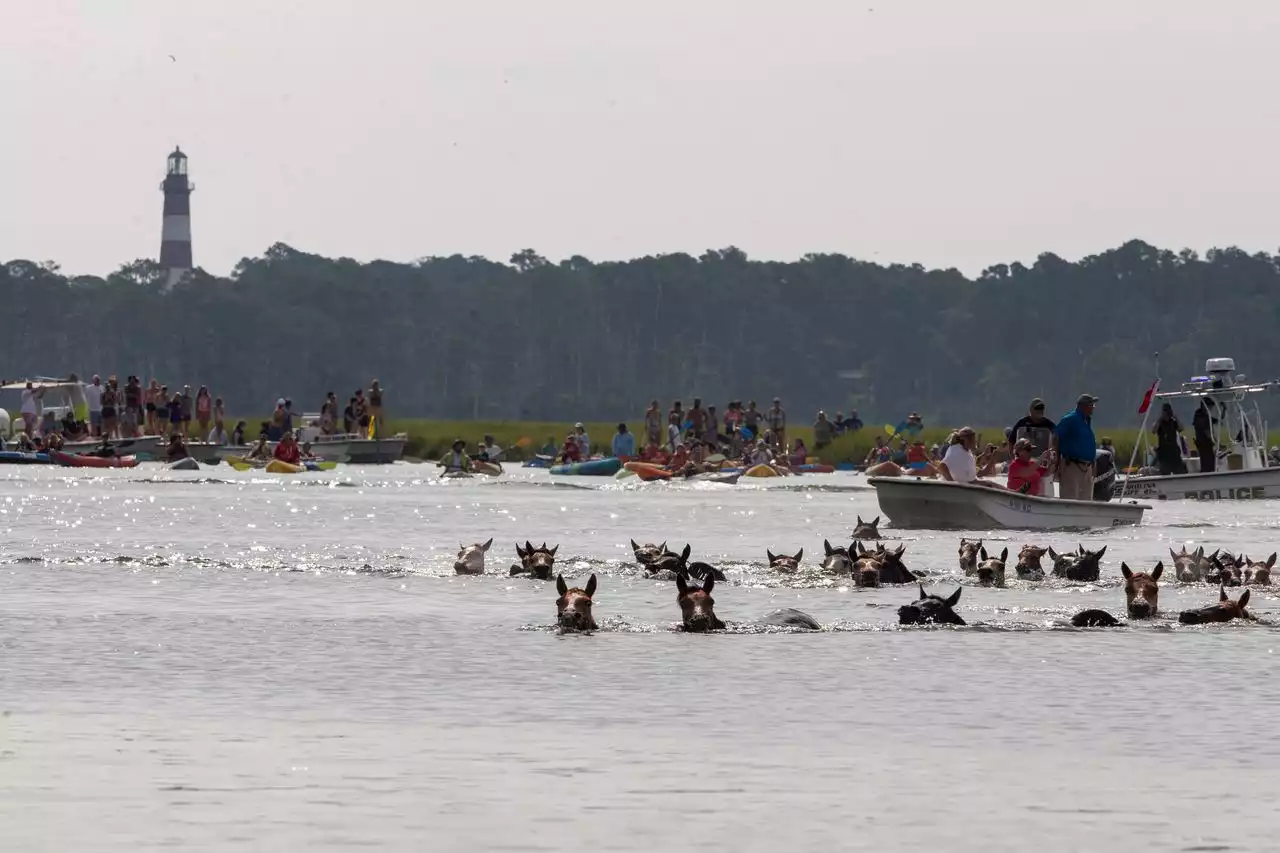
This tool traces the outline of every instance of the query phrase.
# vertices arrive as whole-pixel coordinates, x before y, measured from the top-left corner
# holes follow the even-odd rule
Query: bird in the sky
[[[173,55],[168,55],[168,56],[171,60],[172,61],[176,63],[176,57]]]

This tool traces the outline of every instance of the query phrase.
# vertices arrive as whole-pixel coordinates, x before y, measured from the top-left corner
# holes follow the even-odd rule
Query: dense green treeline
[[[259,258],[245,258],[227,279],[198,272],[163,294],[163,272],[149,260],[130,263],[105,278],[61,275],[54,264],[15,260],[4,265],[0,288],[7,309],[0,321],[0,374],[9,379],[29,374],[108,373],[208,385],[234,410],[264,411],[281,394],[312,411],[331,388],[343,399],[375,377],[382,380],[393,416],[498,420],[637,420],[650,399],[701,398],[710,403],[781,396],[795,423],[811,423],[815,410],[858,409],[867,423],[897,422],[911,408],[924,413],[926,423],[999,423],[1019,417],[1033,394],[1045,397],[1055,415],[1085,389],[1102,397],[1096,417],[1104,424],[1132,424],[1159,350],[1167,385],[1200,370],[1206,357],[1228,355],[1255,381],[1280,374],[1280,257],[1228,249],[1174,253],[1136,241],[1075,263],[1044,253],[1032,266],[997,264],[972,280],[955,271],[879,265],[827,253],[789,262],[752,261],[736,249],[600,263],[576,256],[555,264],[527,250],[503,264],[476,257],[435,257],[408,264],[323,258],[278,243]]]

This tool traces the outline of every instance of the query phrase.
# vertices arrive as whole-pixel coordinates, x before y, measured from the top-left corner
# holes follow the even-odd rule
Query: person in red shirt
[[[292,432],[285,432],[276,447],[273,454],[276,459],[290,464],[297,465],[301,463],[301,454],[295,437]]]
[[[569,434],[566,438],[560,454],[561,461],[565,463],[573,463],[581,461],[581,454],[579,445],[574,434]]]
[[[1049,473],[1045,459],[1037,460],[1032,459],[1033,445],[1029,439],[1021,438],[1016,441],[1014,447],[1014,458],[1009,462],[1007,486],[1009,490],[1032,495],[1040,495],[1040,480]]]

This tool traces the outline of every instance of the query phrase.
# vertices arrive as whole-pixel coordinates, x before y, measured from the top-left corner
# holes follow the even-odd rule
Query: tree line
[[[1064,413],[1084,390],[1101,397],[1096,419],[1106,425],[1133,425],[1140,396],[1153,379],[1158,350],[1167,387],[1201,371],[1205,357],[1228,355],[1255,382],[1280,374],[1280,256],[1226,249],[1172,252],[1135,241],[1073,263],[1046,252],[1031,265],[999,264],[970,279],[956,270],[870,263],[837,254],[810,254],[792,262],[753,261],[737,248],[596,263],[578,255],[555,263],[528,249],[501,263],[474,256],[426,257],[412,263],[325,258],[276,243],[260,257],[243,259],[226,278],[198,270],[165,293],[163,268],[141,259],[104,276],[64,276],[54,262],[7,261],[0,279],[6,310],[0,318],[0,351],[5,379],[32,374],[135,374],[174,383],[207,384],[237,412],[265,412],[282,395],[313,411],[330,389],[342,400],[376,376],[386,389],[389,415],[403,417],[493,420],[638,420],[650,401],[701,398],[709,405],[781,397],[794,423],[857,408],[866,423],[896,423],[914,409],[931,425],[1012,423],[1034,395],[1047,399],[1051,414]]]

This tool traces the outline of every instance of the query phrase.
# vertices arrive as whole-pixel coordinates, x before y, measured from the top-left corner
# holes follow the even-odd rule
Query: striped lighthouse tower
[[[166,175],[161,187],[164,197],[162,239],[159,262],[166,270],[165,291],[169,290],[193,268],[190,219],[190,195],[194,188],[187,175],[187,156],[176,146],[174,151],[168,156]]]

